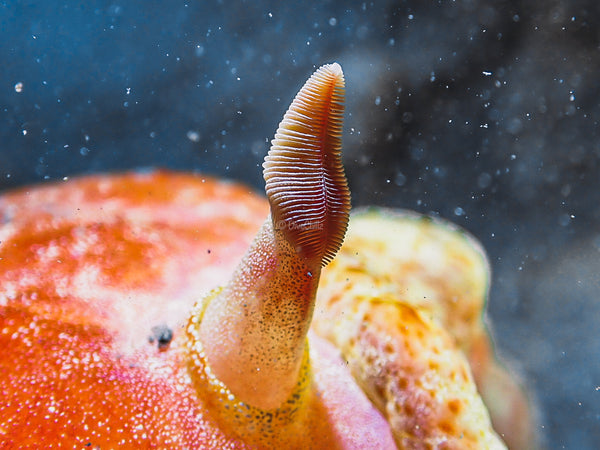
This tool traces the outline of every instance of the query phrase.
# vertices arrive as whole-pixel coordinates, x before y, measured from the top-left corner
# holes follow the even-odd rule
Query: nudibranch
[[[344,78],[340,65],[334,63],[319,68],[300,90],[280,124],[264,164],[267,201],[242,186],[205,177],[159,171],[106,176],[96,175],[0,195],[0,403],[0,448],[78,447],[113,448],[301,449],[506,448],[493,428],[475,382],[490,394],[493,415],[504,425],[523,397],[496,366],[481,319],[486,283],[485,257],[458,232],[442,233],[431,222],[384,211],[349,218],[350,198],[341,160]],[[496,386],[508,386],[510,395],[504,402],[493,403]]]

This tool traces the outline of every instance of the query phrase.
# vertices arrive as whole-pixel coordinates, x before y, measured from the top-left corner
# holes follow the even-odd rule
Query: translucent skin
[[[203,344],[211,369],[235,394],[250,404],[266,409],[274,409],[287,400],[296,386],[306,350],[306,337],[310,324],[320,272],[320,265],[309,267],[304,258],[300,258],[281,233],[275,233],[270,220],[267,220],[251,245],[249,250],[226,286],[206,302],[206,313],[198,327],[198,338]]]
[[[186,323],[198,292],[205,292],[228,279],[269,209],[266,200],[249,192],[244,187],[189,175],[158,173],[75,179],[65,183],[20,191],[0,197],[0,215],[5,219],[0,228],[0,349],[0,392],[4,393],[0,408],[0,447],[36,448],[53,445],[110,448],[252,448],[237,431],[222,423],[192,385],[186,362]],[[313,378],[312,388],[323,398],[314,417],[315,430],[302,429],[287,437],[287,448],[304,448],[317,442],[336,448],[394,448],[388,424],[363,395],[329,344],[317,339],[310,343]],[[171,344],[161,350],[148,339],[154,325],[167,324],[175,334]]]
[[[0,230],[0,283],[2,287],[0,313],[1,367],[0,446],[38,447],[40,443],[108,447],[182,446],[201,441],[217,447],[234,448],[237,444],[217,429],[197,402],[195,391],[186,384],[173,347],[163,352],[147,340],[154,325],[166,324],[177,333],[199,292],[210,289],[215,282],[226,280],[268,208],[264,200],[240,187],[187,175],[157,173],[109,177],[93,177],[4,195],[0,201],[0,210],[5,221]]]

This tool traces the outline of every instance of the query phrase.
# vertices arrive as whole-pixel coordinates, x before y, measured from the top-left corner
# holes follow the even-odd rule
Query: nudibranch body
[[[268,202],[242,187],[208,178],[162,172],[89,177],[0,196],[0,378],[0,448],[54,446],[102,448],[130,448],[285,449],[504,448],[479,397],[468,362],[478,365],[474,371],[484,390],[507,378],[497,377],[490,347],[481,324],[480,275],[487,273],[484,260],[463,247],[456,258],[428,266],[422,254],[447,253],[447,236],[421,226],[416,230],[391,213],[349,219],[350,198],[340,156],[344,82],[341,66],[332,63],[319,69],[300,90],[280,125],[264,165]],[[172,332],[173,340],[158,346],[150,337],[155,327]],[[437,290],[457,294],[422,299],[418,294]],[[521,396],[501,404],[496,410],[513,411]],[[465,261],[472,265],[473,272],[460,270]],[[349,240],[341,246],[348,228]]]

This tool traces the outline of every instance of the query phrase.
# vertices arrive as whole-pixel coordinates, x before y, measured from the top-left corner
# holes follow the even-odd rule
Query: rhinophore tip
[[[350,195],[341,159],[341,139],[344,105],[344,77],[340,64],[332,63],[321,67],[310,78],[296,96],[280,124],[269,152],[263,164],[267,195],[270,203],[274,229],[282,232],[290,244],[311,263],[323,266],[333,259],[341,245],[347,228],[350,205]]]

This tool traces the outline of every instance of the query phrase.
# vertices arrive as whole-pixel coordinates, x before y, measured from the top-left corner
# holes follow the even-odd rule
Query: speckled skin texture
[[[5,220],[1,228],[0,275],[3,288],[0,306],[0,346],[0,390],[4,396],[0,408],[0,448],[37,448],[44,446],[107,448],[257,448],[243,442],[239,433],[218,419],[192,383],[186,362],[187,344],[184,330],[194,301],[212,286],[226,282],[269,209],[266,201],[242,187],[195,176],[160,172],[71,180],[67,183],[9,194],[0,198],[0,211]],[[366,398],[328,343],[316,338],[310,346],[313,378],[311,390],[319,400],[318,432],[300,432],[286,436],[288,448],[306,448],[307,443],[328,442],[329,448],[394,448],[388,424]],[[154,326],[166,323],[175,336],[168,347],[161,349],[148,339]]]
[[[163,352],[147,340],[153,326],[165,323],[177,334],[197,294],[219,280],[225,280],[241,255],[267,208],[264,200],[240,187],[189,175],[157,173],[73,180],[68,183],[14,193],[0,198],[0,210],[6,222],[1,226],[0,275],[2,289],[0,307],[1,370],[0,441],[5,448],[58,444],[107,448],[180,447],[203,441],[217,448],[234,448],[237,442],[219,431],[198,403],[172,348]]]
[[[275,233],[269,218],[265,223],[229,282],[208,304],[206,316],[200,325],[200,334],[211,368],[229,387],[234,393],[252,404],[271,409],[287,398],[297,382],[297,377],[305,348],[305,338],[310,324],[321,265],[310,267],[304,258],[300,257],[279,231]]]
[[[193,384],[204,404],[208,406],[221,427],[253,447],[296,449],[314,448],[351,449],[394,449],[395,445],[389,425],[375,409],[355,382],[348,375],[346,363],[340,359],[336,349],[314,334],[306,341],[299,370],[292,375],[295,382],[286,398],[275,407],[262,407],[250,404],[242,397],[236,396],[215,374],[206,357],[206,350],[200,335],[199,325],[203,323],[206,307],[218,296],[224,293],[219,289],[202,299],[195,307],[187,327],[187,361]],[[282,375],[275,373],[272,377],[271,387],[276,388],[275,377]]]
[[[337,257],[323,272],[313,324],[313,328],[340,348],[358,382],[391,421],[399,448],[425,448],[443,445],[449,448],[503,448],[503,443],[494,435],[488,414],[477,392],[475,381],[483,393],[496,429],[512,449],[536,448],[532,413],[525,394],[510,376],[496,361],[483,318],[489,277],[486,257],[478,243],[466,233],[449,223],[408,212],[374,208],[356,212],[351,218],[347,238]]]

